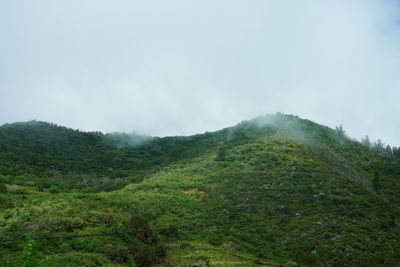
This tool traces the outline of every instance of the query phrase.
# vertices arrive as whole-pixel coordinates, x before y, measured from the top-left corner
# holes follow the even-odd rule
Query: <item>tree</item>
[[[336,131],[339,136],[339,137],[343,138],[341,137],[345,137],[345,129],[344,131],[343,127],[341,123],[340,125],[336,127]]]
[[[389,156],[393,156],[393,152],[391,147],[389,146],[391,145],[387,145],[385,149],[385,151]]]
[[[374,149],[378,151],[379,152],[383,152],[385,151],[384,147],[384,143],[379,139],[374,143]]]
[[[364,146],[371,147],[371,143],[367,134],[361,141],[361,142]]]
[[[393,155],[395,158],[400,158],[400,147],[393,147],[392,149]]]
[[[225,144],[222,142],[221,141],[218,145],[216,159],[218,161],[225,161],[226,152],[225,149]]]

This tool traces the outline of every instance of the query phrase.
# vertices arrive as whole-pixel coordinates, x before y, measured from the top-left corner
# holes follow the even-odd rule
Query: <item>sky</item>
[[[400,0],[394,0],[199,0],[58,0],[0,0],[0,124],[34,119],[46,121],[81,130],[111,132],[117,131],[132,132],[161,136],[172,135],[186,135],[217,130],[260,115],[279,112],[296,115],[332,127],[342,124],[348,135],[359,139],[368,134],[371,140],[380,139],[392,145],[400,146]]]

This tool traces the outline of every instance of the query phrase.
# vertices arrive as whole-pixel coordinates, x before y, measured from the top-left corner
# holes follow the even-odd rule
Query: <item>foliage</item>
[[[0,247],[0,259],[18,265],[36,261],[44,266],[100,266],[207,265],[257,266],[269,264],[323,266],[397,266],[400,262],[400,220],[398,208],[390,205],[374,208],[294,218],[286,216],[291,215],[389,202],[400,203],[400,162],[396,154],[399,150],[385,146],[362,143],[347,137],[342,129],[334,130],[294,116],[278,114],[273,116],[263,116],[216,132],[186,137],[150,138],[140,145],[123,145],[98,132],[87,133],[41,122],[9,124],[0,127],[0,239],[18,238],[29,233],[35,236],[61,236],[105,233],[110,235],[85,238],[67,238],[36,241],[30,250],[19,242],[6,243]],[[254,220],[254,223],[232,224],[193,228],[185,226]]]
[[[218,161],[225,161],[226,152],[225,145],[223,142],[220,142],[218,145],[216,159]]]
[[[40,266],[39,262],[36,258],[38,253],[37,252],[34,247],[33,243],[30,241],[24,246],[22,256],[23,262],[22,266],[25,267],[38,267]]]

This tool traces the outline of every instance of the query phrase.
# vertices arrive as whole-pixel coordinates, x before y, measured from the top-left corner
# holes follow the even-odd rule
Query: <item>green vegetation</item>
[[[286,216],[320,211],[386,203],[400,203],[400,161],[397,155],[398,148],[382,149],[383,145],[355,141],[347,137],[341,126],[334,130],[297,117],[279,114],[272,116],[263,116],[220,131],[187,137],[168,137],[162,138],[81,132],[42,122],[8,124],[0,127],[0,239],[28,238],[19,242],[3,242],[0,248],[1,264],[5,266],[171,266],[260,266],[264,265],[331,266],[398,266],[400,262],[400,208],[395,204],[373,208],[295,217]],[[254,223],[228,224],[192,228],[183,226],[214,224],[255,219]],[[86,238],[63,238],[35,240],[35,237],[64,236],[71,235],[94,235]]]

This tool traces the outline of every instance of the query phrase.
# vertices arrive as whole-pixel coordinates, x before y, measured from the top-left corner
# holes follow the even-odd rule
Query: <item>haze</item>
[[[220,129],[263,114],[279,112],[297,115],[333,127],[342,123],[349,136],[360,138],[368,134],[372,140],[380,139],[392,145],[400,145],[400,124],[398,120],[400,113],[400,2],[391,0],[273,1],[194,0],[124,1],[77,0],[53,1],[0,1],[0,123],[37,119],[84,130],[136,132],[160,136],[171,135],[185,135]]]

